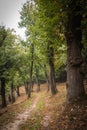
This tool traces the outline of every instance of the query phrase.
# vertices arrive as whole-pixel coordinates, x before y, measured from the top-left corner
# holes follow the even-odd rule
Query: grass
[[[0,124],[2,125],[4,121],[11,122],[12,119],[14,122],[15,113],[17,112],[21,112],[25,110],[27,108],[34,103],[34,101],[38,95],[39,100],[36,105],[35,109],[33,109],[29,115],[29,116],[26,122],[23,123],[25,124],[20,125],[19,130],[41,130],[46,129],[44,125],[44,117],[50,117],[48,123],[49,121],[48,128],[51,130],[74,130],[76,129],[83,130],[87,129],[87,113],[86,115],[87,109],[87,100],[81,101],[77,103],[71,104],[71,105],[66,104],[66,88],[64,83],[57,85],[58,91],[57,95],[52,96],[49,91],[49,93],[46,93],[45,89],[44,91],[44,84],[42,87],[41,92],[38,93],[34,93],[31,99],[27,100],[24,102],[13,106],[12,108],[8,109],[8,112],[4,114],[0,118]],[[5,126],[5,123],[4,124]]]
[[[62,106],[63,108],[63,104],[65,101],[65,97],[64,92],[65,94],[65,89],[64,84],[59,87],[58,85],[58,90],[59,90],[58,94],[54,96],[53,95],[52,97],[50,93],[45,94],[47,93],[41,93],[40,91],[39,95],[40,99],[36,106],[36,107],[35,111],[33,111],[28,119],[25,123],[20,126],[20,130],[39,130],[43,128],[43,117],[46,115],[50,115],[51,117],[51,119],[52,123],[54,119],[55,121],[55,117],[58,116],[56,115],[61,113]],[[46,99],[47,100],[48,105],[50,102],[50,106],[46,107],[45,107]],[[58,113],[55,112],[58,110]],[[46,98],[45,100],[45,95],[46,97]],[[62,92],[61,90],[62,88]]]
[[[2,113],[4,114],[0,116],[0,128],[2,128],[2,126],[8,124],[10,122],[14,122],[14,120],[17,115],[17,113],[23,113],[21,112],[26,111],[24,110],[29,108],[29,107],[35,99],[36,97],[36,95],[34,94],[32,94],[32,98],[29,99],[25,101],[18,104],[13,104],[9,106],[6,108],[4,109],[6,110],[2,109],[1,111],[4,111],[2,110],[6,111],[7,112]]]
[[[40,130],[41,126],[41,122],[43,117],[43,110],[45,106],[44,100],[44,96],[41,92],[41,94],[39,94],[39,99],[40,99],[36,106],[36,109],[32,112],[30,116],[26,122],[20,126],[20,130]]]

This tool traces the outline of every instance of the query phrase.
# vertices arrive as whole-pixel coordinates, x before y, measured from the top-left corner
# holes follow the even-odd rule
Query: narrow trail
[[[35,110],[35,109],[40,97],[37,97],[33,103],[34,104],[30,104],[32,105],[22,113],[18,114],[14,121],[15,122],[11,122],[2,128],[2,130],[19,130],[19,125],[23,124],[27,119],[30,115],[33,110]]]
[[[50,130],[49,125],[51,118],[49,113],[49,109],[50,105],[48,99],[48,97],[46,97],[45,100],[45,106],[46,112],[43,118],[43,120],[42,124],[43,130]]]

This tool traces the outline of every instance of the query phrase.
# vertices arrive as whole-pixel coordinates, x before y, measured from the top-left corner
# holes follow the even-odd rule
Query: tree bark
[[[17,91],[17,96],[20,96],[20,92],[19,88],[21,87],[17,86],[16,93]]]
[[[37,67],[35,67],[36,71],[36,76],[37,88],[37,92],[41,91],[40,90],[40,85],[39,78],[39,74],[38,76],[39,71]]]
[[[31,96],[31,93],[32,81],[33,68],[33,64],[34,56],[34,44],[31,44],[31,60],[30,73],[30,82],[28,83],[30,83],[28,87],[28,98],[32,97]]]
[[[41,91],[40,90],[40,85],[38,77],[36,77],[37,85],[37,92]]]
[[[6,101],[5,88],[5,78],[1,78],[1,94],[2,102],[2,106],[3,108],[7,106]]]
[[[49,78],[50,86],[52,94],[53,95],[57,93],[56,84],[55,78],[55,74],[54,61],[54,52],[53,43],[49,42],[48,45],[48,54],[49,68]]]
[[[44,70],[46,79],[47,85],[47,93],[50,89],[49,78],[47,73],[46,66],[45,64],[44,66]]]
[[[8,101],[11,102],[11,95],[9,93],[8,97]]]
[[[25,87],[25,91],[27,95],[28,93],[28,82],[26,82],[24,83]]]
[[[15,98],[14,91],[13,81],[12,80],[11,89],[11,103],[14,103],[15,102]]]
[[[32,81],[31,92],[33,92],[34,83],[33,79]]]
[[[72,11],[71,9],[68,14],[68,18],[66,30],[67,47],[67,101],[69,102],[73,102],[71,101],[77,100],[82,97],[85,93],[84,89],[83,80],[81,67],[82,63],[83,62],[81,53],[82,47],[81,41],[82,39],[81,22],[82,18],[81,14],[77,12],[81,11],[81,8],[78,6],[76,6],[76,8]],[[75,3],[73,3],[74,7],[75,7]]]

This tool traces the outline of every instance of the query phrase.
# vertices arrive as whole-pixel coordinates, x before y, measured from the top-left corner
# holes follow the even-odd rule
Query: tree
[[[49,77],[47,73],[47,67],[44,63],[44,71],[46,79],[47,85],[47,93],[50,89],[49,78]]]
[[[0,34],[0,38],[2,45],[1,43],[0,50],[0,61],[1,59],[0,66],[0,73],[1,87],[1,91],[2,103],[2,107],[6,107],[6,94],[7,90],[6,92],[7,88],[6,90],[7,85],[9,87],[11,91],[12,98],[13,100],[14,94],[13,96],[14,92],[13,90],[14,90],[13,86],[14,88],[14,83],[13,81],[16,73],[19,69],[21,65],[22,63],[23,65],[23,61],[20,65],[21,60],[20,62],[21,57],[23,57],[23,54],[22,54],[25,50],[22,48],[21,43],[19,47],[19,41],[20,41],[18,37],[14,34],[13,30],[7,29],[6,30],[4,26],[3,30],[4,28],[4,32],[1,27]],[[5,37],[3,41],[2,43],[3,36],[4,37],[5,34]],[[21,51],[18,50],[22,49],[21,50]],[[20,84],[15,84],[18,85]],[[16,80],[18,80],[17,78]]]
[[[31,59],[30,70],[29,74],[30,76],[30,81],[29,79],[30,83],[29,81],[28,94],[28,98],[32,97],[31,96],[31,90],[33,79],[32,81],[33,68],[34,56],[34,44],[32,42],[30,50],[31,52],[31,57],[30,61]]]
[[[2,77],[1,80],[1,91],[2,103],[2,107],[6,107],[7,106],[6,101],[5,88],[5,78]]]
[[[49,69],[49,82],[51,90],[51,91],[53,95],[57,93],[56,84],[55,78],[55,74],[54,61],[54,49],[52,45],[53,44],[49,42],[48,45],[48,55]]]
[[[77,1],[73,0],[72,2],[68,2],[67,13],[67,17],[66,26],[65,28],[66,32],[65,36],[67,41],[67,97],[68,101],[76,100],[80,98],[82,98],[82,95],[83,97],[85,93],[84,89],[82,73],[81,67],[82,63],[83,62],[81,53],[82,47],[82,42],[81,44],[82,38],[82,33],[81,26],[82,16],[81,11],[82,13],[82,9],[80,1]]]
[[[6,105],[6,101],[5,88],[5,83],[6,81],[4,76],[5,68],[5,67],[7,63],[6,63],[4,59],[3,61],[0,65],[0,73],[1,87],[1,93],[2,103],[2,107],[6,107],[7,103]],[[4,26],[0,26],[0,49],[4,48],[3,47],[4,42],[7,36],[7,31],[6,31]],[[4,55],[6,53],[4,52],[2,53],[0,53],[1,60],[2,62],[2,58],[1,55]]]
[[[81,44],[82,39],[82,35],[81,24],[82,20],[83,4],[85,8],[86,6],[82,3],[85,3],[86,4],[84,0],[80,1],[81,0],[65,0],[67,1],[62,0],[56,1],[58,0],[53,1],[51,0],[45,1],[47,0],[36,0],[36,3],[39,7],[40,12],[41,10],[41,14],[43,11],[43,17],[43,21],[46,21],[46,23],[50,21],[50,23],[48,27],[51,26],[50,28],[54,28],[52,27],[51,20],[53,24],[54,23],[57,21],[59,24],[59,26],[57,24],[55,28],[57,28],[58,26],[58,29],[56,29],[54,30],[60,34],[62,31],[63,35],[64,34],[66,39],[67,45],[67,101],[71,102],[73,100],[79,99],[77,98],[82,98],[83,95],[85,95],[84,87],[83,83],[83,79],[81,70],[81,66],[83,61],[82,60],[81,49],[82,51],[82,42]],[[52,29],[50,31],[53,35]],[[45,24],[43,25],[46,27],[47,27]],[[57,30],[60,29],[61,32]],[[49,36],[49,33],[46,35]],[[46,31],[49,29],[47,28],[48,29],[44,31]],[[56,20],[53,19],[55,18]],[[43,10],[44,8],[44,12]]]
[[[38,44],[38,46],[39,46],[43,34],[40,34],[42,30],[42,28],[40,29],[38,28],[42,25],[39,25],[39,20],[37,16],[38,16],[38,12],[37,7],[31,0],[30,2],[28,2],[25,4],[24,5],[20,14],[21,14],[21,19],[22,21],[18,24],[23,27],[24,26],[25,26],[27,30],[27,35],[28,33],[29,37],[28,39],[31,39],[28,41],[33,41],[34,44]],[[50,82],[51,82],[50,84],[52,89],[50,90],[52,90],[52,94],[55,94],[56,92],[56,87],[55,78],[55,74],[53,73],[56,73],[52,71],[54,71],[54,67],[51,66],[55,63],[49,64],[54,61],[50,59],[54,59],[53,58],[49,58],[51,57],[54,56],[49,53],[51,53],[51,49],[48,50],[48,51],[50,56],[50,57],[48,57],[49,60],[51,60],[51,62],[48,62],[51,69],[50,70],[50,74],[48,75],[53,74],[50,78]],[[44,26],[43,32],[45,35],[46,36],[46,34],[49,35],[47,36],[48,37],[44,37],[43,42],[45,42],[49,44],[49,43],[52,43],[52,40],[51,37],[52,35],[50,37],[50,29],[48,23],[45,28]],[[50,46],[48,47],[53,49],[53,46],[52,45],[48,45]],[[49,30],[48,32],[47,30],[48,28]],[[46,32],[45,34],[45,30]],[[49,40],[47,40],[48,38]],[[51,41],[51,42],[48,42],[50,41]],[[45,45],[46,47],[46,44]]]
[[[0,26],[0,48],[2,46],[5,39],[7,35],[7,34],[6,30],[4,26]]]

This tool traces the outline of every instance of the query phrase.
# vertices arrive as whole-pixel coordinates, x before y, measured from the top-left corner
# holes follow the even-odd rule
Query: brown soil
[[[87,100],[81,101],[71,104],[66,104],[66,90],[65,83],[61,83],[63,84],[57,84],[58,93],[54,96],[52,96],[50,92],[48,94],[46,91],[46,84],[43,84],[41,87],[41,92],[38,93],[37,94],[35,89],[34,94],[30,100],[32,105],[29,106],[35,106],[33,112],[33,108],[28,106],[28,111],[31,110],[31,115],[28,120],[27,119],[23,121],[23,120],[20,122],[24,124],[26,120],[27,120],[27,125],[24,129],[24,126],[22,130],[31,130],[32,127],[31,126],[35,125],[38,121],[40,118],[39,124],[40,124],[39,128],[35,127],[35,129],[32,129],[32,130],[83,130],[87,130]],[[6,108],[1,110],[1,117],[4,118],[3,122],[4,123],[0,122],[0,130],[6,130],[1,128],[2,124],[5,126],[8,126],[5,124],[9,124],[9,121],[10,123],[12,119],[14,123],[15,122],[17,117],[19,120],[19,118],[17,115],[17,113],[22,114],[23,112],[25,116],[26,111],[24,105],[25,107],[25,101],[27,105],[28,104],[26,95],[24,94],[17,99],[16,104],[10,105]],[[44,95],[44,99],[45,107],[42,108],[44,109],[40,111],[40,110],[38,111],[35,104],[38,102],[37,97],[38,95],[42,95],[42,94]],[[85,85],[86,89],[87,91],[87,85]],[[29,126],[30,124],[30,127],[27,127]],[[29,112],[28,115],[29,117]],[[1,122],[1,118],[0,120]],[[11,130],[10,128],[9,130]],[[13,128],[12,130],[14,130]],[[34,102],[35,101],[37,102]]]
[[[58,90],[59,90],[58,94],[53,97],[49,97],[48,100],[48,107],[47,105],[45,112],[46,110],[45,114],[46,113],[45,115],[48,115],[50,120],[49,121],[49,125],[47,126],[42,127],[42,129],[40,130],[87,130],[87,99],[84,99],[84,101],[81,101],[70,104],[66,104],[66,101],[64,97],[65,97],[66,90],[65,88],[65,84],[62,84],[58,85]],[[87,85],[85,85],[86,91],[87,89]]]

